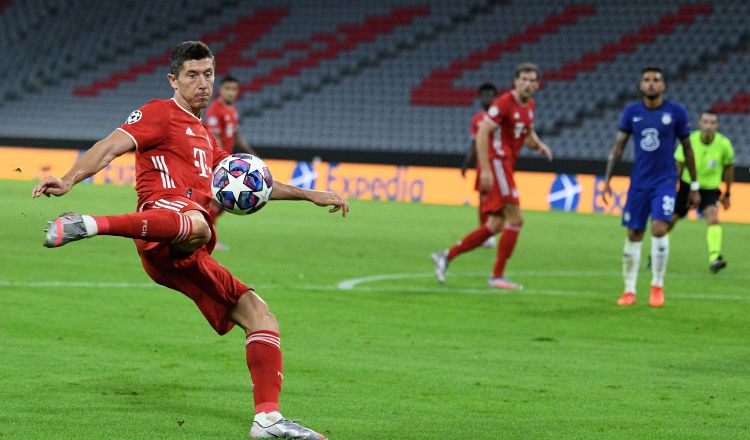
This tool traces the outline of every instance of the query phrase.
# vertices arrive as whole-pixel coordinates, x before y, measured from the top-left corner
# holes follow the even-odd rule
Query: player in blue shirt
[[[641,244],[649,215],[651,216],[652,248],[652,277],[649,306],[660,307],[664,304],[663,282],[669,254],[669,240],[667,234],[675,205],[677,173],[674,157],[677,139],[681,142],[685,155],[685,165],[689,171],[692,183],[689,197],[691,206],[698,206],[700,199],[693,151],[689,140],[690,130],[687,112],[681,104],[665,99],[663,95],[666,87],[661,69],[657,67],[646,67],[642,72],[640,83],[641,101],[627,105],[621,117],[617,137],[608,159],[602,200],[606,205],[611,194],[610,180],[615,166],[619,160],[630,135],[634,137],[635,155],[627,198],[622,217],[622,224],[628,228],[623,255],[623,275],[625,283],[625,289],[617,304],[628,307],[636,302],[636,284],[641,252]]]

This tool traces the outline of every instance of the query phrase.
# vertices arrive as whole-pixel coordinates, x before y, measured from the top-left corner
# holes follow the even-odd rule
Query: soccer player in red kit
[[[206,124],[217,140],[220,147],[229,154],[234,153],[235,145],[240,152],[257,155],[239,130],[239,114],[235,104],[239,91],[239,79],[227,74],[220,82],[218,97],[207,109],[205,117]],[[209,212],[215,224],[217,219],[224,211],[218,202],[213,201],[210,206]],[[221,242],[217,242],[214,250],[228,250],[229,246]]]
[[[431,254],[439,283],[444,283],[446,269],[454,258],[481,245],[486,239],[502,231],[497,250],[497,255],[492,274],[488,282],[489,286],[505,289],[520,289],[522,286],[507,279],[504,275],[506,263],[512,254],[523,223],[518,194],[513,177],[517,159],[524,143],[552,160],[552,152],[539,138],[534,129],[534,113],[535,107],[532,95],[539,87],[540,70],[535,64],[523,63],[516,70],[513,90],[505,93],[493,101],[476,136],[480,189],[482,193],[482,211],[488,214],[487,222],[467,235],[457,244],[448,250]],[[500,129],[501,142],[499,146],[489,145],[492,134]]]
[[[86,152],[62,178],[46,177],[34,188],[32,196],[51,195],[62,196],[79,182],[95,174],[120,155],[134,150],[136,157],[136,190],[138,197],[137,212],[123,215],[95,216],[66,213],[50,222],[45,243],[46,247],[58,247],[73,241],[100,235],[115,235],[134,239],[144,269],[156,283],[179,291],[192,299],[217,333],[224,335],[237,324],[246,331],[246,361],[251,375],[256,413],[250,431],[253,438],[325,439],[322,435],[284,418],[279,411],[279,396],[283,378],[278,323],[266,304],[255,292],[210,256],[217,237],[209,214],[211,169],[229,154],[219,148],[214,137],[200,119],[201,112],[208,104],[213,89],[215,62],[211,50],[203,42],[189,41],[178,45],[171,53],[168,79],[174,91],[173,99],[151,101],[131,113],[126,122]],[[348,204],[336,193],[300,189],[276,181],[271,199],[308,200],[320,206],[332,206],[330,212],[348,213]]]
[[[239,130],[239,114],[235,104],[237,98],[239,93],[239,83],[238,79],[230,75],[226,75],[220,82],[218,97],[206,110],[205,121],[209,129],[215,136],[219,142],[219,146],[229,154],[233,154],[235,145],[240,152],[256,155],[245,138]]]
[[[484,83],[478,88],[477,93],[482,109],[473,115],[471,122],[470,131],[471,142],[461,167],[461,174],[464,178],[470,164],[476,157],[476,138],[479,128],[485,117],[487,111],[496,97],[498,92],[496,87],[490,83]],[[480,190],[479,179],[479,175],[481,171],[477,161],[477,176],[475,185],[475,189],[479,194],[479,226],[485,224],[487,220],[487,213],[483,212],[481,204],[482,200],[482,194]],[[494,248],[496,243],[493,235],[483,243],[483,247]],[[491,143],[500,142],[495,135],[491,133]]]

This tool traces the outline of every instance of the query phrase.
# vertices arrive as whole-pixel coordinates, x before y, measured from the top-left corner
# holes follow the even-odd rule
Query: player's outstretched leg
[[[46,237],[44,245],[49,248],[62,246],[68,243],[90,237],[91,235],[87,231],[83,218],[80,214],[69,212],[65,212],[55,219],[48,222],[48,227],[45,229]]]
[[[178,212],[170,209],[151,209],[141,212],[110,216],[91,216],[68,212],[49,222],[46,231],[46,239],[44,245],[48,247],[59,247],[71,242],[99,235],[110,235],[126,237],[148,241],[167,241],[173,243],[195,242],[199,245],[209,241],[211,234],[210,229],[199,211]]]
[[[252,380],[255,414],[250,431],[251,438],[279,438],[317,440],[325,440],[324,436],[295,422],[284,418],[279,410],[279,397],[283,380],[283,367],[277,321],[265,302],[251,290],[242,296],[231,313],[231,319],[246,330],[246,359]]]
[[[434,266],[434,271],[437,279],[440,284],[445,283],[445,272],[449,264],[448,255],[449,250],[445,250],[434,253],[432,253],[431,256]]]

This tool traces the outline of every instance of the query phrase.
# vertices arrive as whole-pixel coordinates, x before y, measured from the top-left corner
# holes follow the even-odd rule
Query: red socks
[[[246,357],[253,384],[253,391],[256,414],[262,412],[267,413],[279,410],[279,396],[283,379],[282,372],[282,354],[280,348],[279,333],[267,330],[259,330],[248,335],[246,341]]]
[[[451,260],[462,253],[469,251],[481,245],[486,240],[492,236],[493,234],[486,225],[483,225],[470,233],[456,245],[450,248],[447,256],[448,260]]]
[[[508,260],[511,256],[515,247],[521,228],[517,226],[506,225],[503,230],[500,239],[497,249],[497,258],[493,270],[493,277],[502,277],[504,274],[505,266]]]
[[[114,235],[149,241],[168,241],[175,243],[186,241],[192,232],[192,223],[189,217],[185,214],[168,209],[152,209],[146,211],[128,214],[109,216],[92,216],[97,225],[99,235]]]

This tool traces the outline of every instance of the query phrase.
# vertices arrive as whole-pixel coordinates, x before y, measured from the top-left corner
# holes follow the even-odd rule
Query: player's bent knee
[[[207,243],[211,240],[212,235],[210,227],[208,223],[203,216],[203,214],[197,211],[189,211],[187,214],[192,223],[192,230],[188,240],[189,243],[199,247]]]
[[[278,332],[279,330],[278,323],[275,316],[270,310],[267,304],[253,291],[249,289],[238,301],[231,314],[231,319],[236,323],[249,332],[260,330],[268,330]]]

